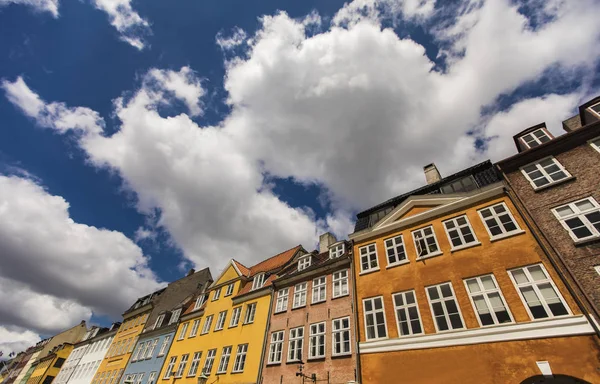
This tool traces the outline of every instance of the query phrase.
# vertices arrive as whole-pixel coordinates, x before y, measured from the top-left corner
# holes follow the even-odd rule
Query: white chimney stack
[[[431,163],[431,164],[427,165],[424,167],[424,171],[426,179],[427,184],[432,184],[437,182],[441,180],[441,176],[435,164]]]
[[[329,246],[337,242],[337,241],[336,237],[332,234],[328,232],[323,234],[322,234],[319,239],[319,253],[321,253],[328,252],[329,248]]]

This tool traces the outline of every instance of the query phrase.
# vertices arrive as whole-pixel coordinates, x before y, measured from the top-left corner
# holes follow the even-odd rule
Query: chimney
[[[195,273],[195,269],[193,268],[191,268],[188,272],[186,276],[186,277],[189,276],[193,275]]]
[[[322,253],[326,252],[329,250],[329,246],[337,241],[336,237],[332,234],[328,232],[323,234],[322,234],[319,239],[319,252]]]
[[[441,180],[441,176],[435,164],[431,163],[431,164],[427,165],[424,167],[424,171],[426,179],[427,184],[432,184],[437,182]]]

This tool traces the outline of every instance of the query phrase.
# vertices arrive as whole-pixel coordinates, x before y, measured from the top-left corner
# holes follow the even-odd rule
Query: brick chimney
[[[435,164],[431,163],[432,164],[429,164],[424,167],[424,171],[426,179],[427,184],[432,184],[437,182],[441,180],[441,176]]]
[[[186,276],[190,276],[194,274],[195,273],[195,269],[193,268],[191,268],[188,272]]]
[[[332,234],[328,232],[321,235],[320,234],[319,243],[319,252],[321,253],[328,252],[329,248],[330,245],[335,243],[337,241],[336,237]]]

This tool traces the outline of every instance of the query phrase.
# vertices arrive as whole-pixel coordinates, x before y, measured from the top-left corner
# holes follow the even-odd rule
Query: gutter
[[[356,369],[355,380],[357,380],[357,383],[362,383],[362,377],[360,355],[359,344],[360,336],[360,332],[358,318],[358,300],[356,284],[357,280],[356,279],[357,275],[354,266],[354,256],[353,252],[354,248],[354,240],[350,240],[352,253],[350,260],[350,267],[352,271],[352,290],[353,298],[352,303],[354,306],[354,315],[353,313],[354,321],[354,333],[355,343],[356,365]]]

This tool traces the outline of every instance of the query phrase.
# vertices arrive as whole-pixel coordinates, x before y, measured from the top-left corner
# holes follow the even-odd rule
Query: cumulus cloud
[[[247,35],[245,31],[238,27],[236,27],[230,36],[225,36],[221,33],[217,34],[216,38],[216,42],[220,47],[221,49],[225,51],[233,49],[241,45],[246,41]]]
[[[148,21],[141,17],[133,8],[131,4],[132,0],[92,0],[97,9],[104,11],[108,15],[110,23],[120,34],[121,39],[141,51],[146,45],[143,37],[150,33],[150,29]]]
[[[38,12],[50,12],[56,19],[59,15],[58,8],[59,4],[59,0],[0,0],[0,7],[5,6],[12,4],[18,4],[25,5],[31,7]]]
[[[12,327],[11,328],[0,326],[0,350],[7,356],[14,352],[17,353],[22,351],[40,341],[41,337],[37,334],[29,330],[20,329]]]

